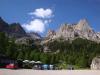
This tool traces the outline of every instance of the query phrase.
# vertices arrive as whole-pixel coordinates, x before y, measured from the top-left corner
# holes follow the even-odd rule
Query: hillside
[[[23,41],[25,45],[27,41],[32,40],[38,40],[36,39],[41,40],[42,37],[37,33],[34,32],[30,33],[26,33],[26,32],[21,25],[22,24],[16,23],[9,24],[7,23],[0,17],[0,32],[4,32],[6,35],[7,36],[10,38],[12,38],[16,39],[16,43],[24,44],[23,43]]]
[[[100,54],[100,33],[95,32],[91,27],[87,21],[88,20],[82,20],[77,24],[71,24],[73,25],[65,24],[61,25],[61,26],[57,31],[53,31],[49,30],[48,34],[41,41],[41,36],[34,32],[32,33],[26,33],[20,25],[19,23],[8,24],[4,21],[1,18],[0,23],[0,55],[5,55],[5,56],[13,58],[19,60],[17,59],[25,60],[29,60],[40,61],[46,64],[55,64],[57,67],[62,68],[66,68],[67,65],[73,65],[76,69],[79,68],[89,68],[92,60],[95,56],[99,56]],[[12,38],[15,37],[16,39]],[[11,36],[10,38],[8,37]],[[7,36],[8,35],[10,36]],[[22,36],[19,36],[20,35]]]

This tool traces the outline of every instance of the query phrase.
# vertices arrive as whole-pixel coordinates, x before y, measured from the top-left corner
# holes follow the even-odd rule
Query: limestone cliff
[[[91,26],[86,19],[84,19],[80,20],[77,24],[62,24],[60,28],[56,31],[50,31],[50,29],[46,36],[47,39],[44,41],[54,40],[55,39],[62,38],[66,40],[73,40],[77,38],[81,38],[86,39],[97,42],[100,42],[100,33],[95,32],[92,28]]]

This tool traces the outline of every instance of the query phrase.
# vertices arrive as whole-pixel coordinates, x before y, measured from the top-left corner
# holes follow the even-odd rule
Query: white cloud
[[[31,32],[35,31],[36,32],[43,32],[45,28],[45,26],[44,22],[40,19],[35,19],[29,22],[31,23],[28,24],[24,24],[23,27],[27,30],[25,31]]]
[[[35,10],[35,11],[28,14],[33,15],[40,18],[51,18],[53,15],[53,11],[52,10],[48,8],[49,9],[40,8],[36,9]]]
[[[33,18],[34,19],[29,22],[30,23],[24,24],[22,26],[26,31],[27,32],[36,32],[43,33],[45,30],[47,26],[47,24],[48,26],[51,21],[51,19],[53,15],[53,11],[52,10],[48,8],[49,9],[39,8],[39,9],[35,9],[35,11],[28,14],[30,14]]]
[[[50,22],[46,20],[44,21],[40,19],[35,19],[29,22],[31,23],[28,24],[24,24],[22,25],[24,29],[28,32],[38,32],[43,33],[45,30],[46,25]]]

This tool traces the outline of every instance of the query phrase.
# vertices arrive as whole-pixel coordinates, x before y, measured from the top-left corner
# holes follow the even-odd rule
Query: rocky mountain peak
[[[9,29],[8,27],[9,31],[9,36],[11,37],[18,38],[22,37],[26,35],[26,33],[19,23],[11,23],[13,24],[9,24]]]
[[[46,37],[46,38],[50,38],[54,36],[56,33],[54,30],[48,30]]]
[[[24,34],[25,34],[25,31],[24,30],[19,23],[12,23],[10,26],[11,32],[15,32],[20,33],[20,32]]]
[[[88,32],[92,31],[92,29],[87,20],[88,19],[83,19],[79,21],[75,28],[75,29],[79,30],[83,32]]]
[[[100,42],[100,33],[95,32],[91,27],[87,20],[85,19],[80,20],[77,24],[62,24],[58,30],[56,32],[49,30],[47,34],[46,39],[47,37],[49,38],[45,41],[49,40],[48,41],[51,39],[55,40],[56,39],[63,38],[65,40],[69,40],[67,39],[72,40],[73,40],[77,38],[81,38],[86,39],[97,42]]]
[[[54,35],[55,33],[55,31],[53,30],[48,30],[48,33],[46,34],[50,35]]]
[[[57,32],[61,33],[65,32],[64,33],[69,31],[73,31],[74,28],[73,25],[69,24],[64,23],[66,24],[62,24],[60,28]]]

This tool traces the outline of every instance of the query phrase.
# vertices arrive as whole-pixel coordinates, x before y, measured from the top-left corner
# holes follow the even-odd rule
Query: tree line
[[[72,65],[76,67],[77,68],[89,68],[92,60],[95,56],[99,56],[100,54],[100,43],[98,43],[85,39],[78,38],[72,41],[66,40],[67,41],[60,39],[61,40],[56,40],[52,42],[47,43],[46,46],[48,46],[48,48],[52,51],[48,53],[44,53],[43,50],[38,50],[41,49],[42,49],[43,46],[38,46],[34,44],[33,45],[34,41],[29,45],[21,44],[17,44],[15,43],[15,39],[13,38],[9,38],[4,34],[6,33],[0,32],[0,54],[4,55],[8,57],[10,57],[17,60],[17,59],[28,60],[41,61],[46,64],[54,64],[62,68],[66,68],[67,65]]]

